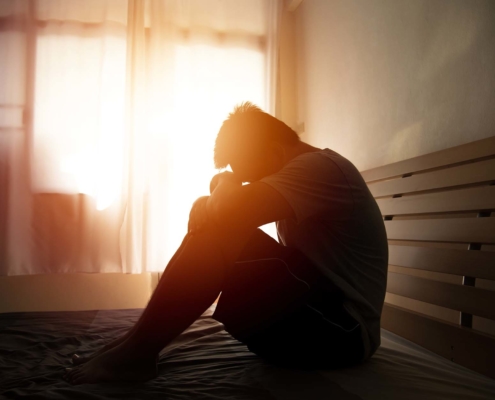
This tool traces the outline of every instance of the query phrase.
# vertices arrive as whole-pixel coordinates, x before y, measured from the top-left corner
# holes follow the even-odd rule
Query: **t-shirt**
[[[352,163],[337,153],[329,149],[319,151],[304,153],[291,160],[278,172],[259,180],[274,188],[284,197],[294,210],[295,218],[276,221],[277,233],[282,244],[296,248],[305,254],[345,296],[344,307],[360,324],[364,347],[364,359],[369,358],[380,345],[380,318],[385,295],[388,263],[388,245],[383,219],[377,204],[358,170]]]

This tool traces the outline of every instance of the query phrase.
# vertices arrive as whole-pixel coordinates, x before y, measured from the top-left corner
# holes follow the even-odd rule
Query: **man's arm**
[[[218,226],[230,229],[253,229],[265,224],[295,216],[293,209],[281,194],[270,186],[261,182],[254,182],[246,185],[242,185],[241,181],[236,178],[234,173],[223,173],[214,176],[210,189],[212,190],[211,196],[206,199],[206,209],[209,219],[213,220]]]

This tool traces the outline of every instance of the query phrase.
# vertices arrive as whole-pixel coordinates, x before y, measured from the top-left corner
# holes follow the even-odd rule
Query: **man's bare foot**
[[[155,355],[151,357],[145,357],[135,352],[129,351],[129,346],[124,342],[91,359],[83,364],[73,368],[67,368],[63,378],[70,383],[74,385],[86,383],[93,383],[113,381],[146,381],[157,376],[157,359]]]
[[[72,364],[76,365],[80,365],[85,363],[98,356],[115,347],[121,343],[125,337],[121,337],[107,344],[102,347],[97,351],[91,355],[86,357],[82,357],[77,354],[78,353],[73,354],[71,358]]]
[[[100,348],[100,349],[91,355],[87,357],[82,357],[77,354],[73,354],[71,358],[72,364],[76,365],[80,365],[85,363],[96,357],[117,346],[125,341],[131,334],[133,329],[130,329],[127,333]]]

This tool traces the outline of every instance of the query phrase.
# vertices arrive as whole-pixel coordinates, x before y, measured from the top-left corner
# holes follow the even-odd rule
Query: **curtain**
[[[76,272],[127,272],[162,271],[186,232],[188,211],[195,198],[208,193],[209,178],[215,173],[212,160],[214,138],[222,122],[235,105],[248,99],[272,114],[275,110],[276,77],[280,3],[274,0],[196,1],[163,0],[95,1],[20,0],[2,2],[0,16],[0,56],[5,61],[1,63],[0,133],[0,274],[7,275]]]

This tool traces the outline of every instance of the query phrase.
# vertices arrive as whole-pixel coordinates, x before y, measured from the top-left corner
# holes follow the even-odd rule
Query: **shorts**
[[[340,290],[331,283],[304,254],[295,249],[283,246],[258,229],[247,245],[245,250],[233,267],[228,270],[219,301],[212,317],[224,324],[226,331],[238,340],[246,344],[249,350],[272,363],[285,366],[303,368],[334,368],[350,366],[362,361],[364,352],[360,325],[344,308],[345,298]]]

